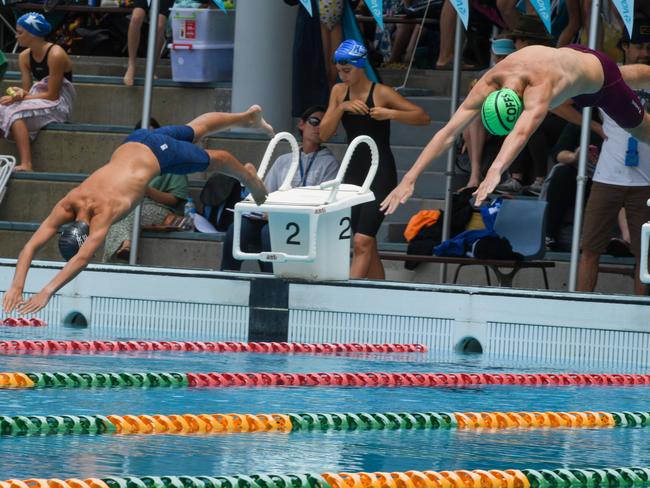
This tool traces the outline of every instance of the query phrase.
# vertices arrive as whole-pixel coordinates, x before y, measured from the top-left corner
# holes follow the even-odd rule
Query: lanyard
[[[301,182],[300,186],[305,186],[306,181],[308,173],[310,170],[315,158],[320,151],[319,149],[313,153],[309,161],[305,170],[303,170],[302,159],[302,150],[300,153],[299,166],[301,178]]]

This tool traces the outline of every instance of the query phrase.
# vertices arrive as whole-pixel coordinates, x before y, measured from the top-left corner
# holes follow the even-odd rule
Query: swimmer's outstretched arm
[[[416,180],[431,162],[449,149],[456,139],[478,114],[484,97],[478,97],[473,100],[468,97],[445,126],[437,132],[421,153],[412,167],[405,175],[397,187],[382,201],[379,209],[387,214],[392,214],[400,204],[404,204],[413,194]]]
[[[476,206],[480,206],[487,197],[496,187],[500,183],[501,176],[514,160],[525,146],[528,140],[541,124],[547,114],[548,108],[548,104],[541,103],[526,105],[526,100],[524,100],[524,106],[526,107],[517,121],[514,128],[504,141],[501,149],[494,160],[487,173],[486,176],[474,193]]]
[[[634,64],[632,65],[626,65],[620,66],[621,75],[626,83],[635,90],[650,89],[650,65],[644,64]]]
[[[13,279],[10,288],[5,292],[2,305],[5,313],[10,313],[24,304],[22,297],[24,286],[29,269],[34,256],[53,236],[57,234],[59,227],[65,223],[71,221],[71,215],[58,203],[49,215],[42,223],[34,234],[25,245],[19,254]]]
[[[17,310],[22,314],[28,314],[37,312],[46,306],[53,294],[77,276],[88,264],[95,253],[103,243],[110,226],[110,222],[90,222],[90,229],[88,237],[79,250],[41,291],[22,304]]]

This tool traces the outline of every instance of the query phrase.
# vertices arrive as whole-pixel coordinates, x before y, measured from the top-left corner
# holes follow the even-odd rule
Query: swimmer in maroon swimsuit
[[[622,127],[639,140],[650,143],[650,115],[644,112],[643,107],[633,89],[650,89],[650,66],[643,64],[627,65],[619,67],[604,54],[579,46],[572,45],[559,49],[541,46],[528,46],[514,53],[488,71],[475,85],[454,115],[445,126],[437,132],[399,184],[381,204],[381,209],[391,215],[400,204],[405,203],[413,193],[416,179],[433,160],[448,150],[455,140],[480,112],[484,101],[495,90],[506,88],[514,90],[523,101],[524,108],[512,131],[507,136],[501,150],[493,162],[484,180],[476,192],[476,205],[480,205],[499,183],[502,175],[525,146],[529,138],[542,122],[549,110],[571,122],[580,124],[581,116],[571,105],[573,99],[579,106],[600,107]]]

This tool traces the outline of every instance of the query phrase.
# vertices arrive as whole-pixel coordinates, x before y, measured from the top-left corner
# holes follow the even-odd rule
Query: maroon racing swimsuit
[[[626,129],[638,127],[644,119],[644,110],[643,105],[636,93],[626,84],[616,63],[605,54],[576,44],[564,46],[580,52],[591,54],[598,58],[602,66],[604,78],[603,87],[596,93],[580,95],[572,98],[574,102],[579,108],[590,107],[600,108],[622,128]]]

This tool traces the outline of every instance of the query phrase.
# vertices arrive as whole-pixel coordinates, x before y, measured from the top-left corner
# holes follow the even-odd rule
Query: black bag
[[[242,187],[237,179],[218,173],[214,173],[206,182],[200,194],[200,200],[203,205],[203,215],[218,231],[227,232],[228,228],[233,222],[234,215],[232,210],[235,204],[242,200]]]
[[[442,210],[439,219],[434,225],[422,228],[418,234],[409,242],[407,249],[407,254],[412,255],[432,255],[434,247],[440,244],[442,240],[444,213]],[[457,193],[452,194],[452,213],[450,234],[452,237],[464,231],[471,218],[473,209],[471,202],[472,194],[475,189],[469,188]],[[415,270],[420,263],[413,261],[406,261],[403,266],[409,270]]]

